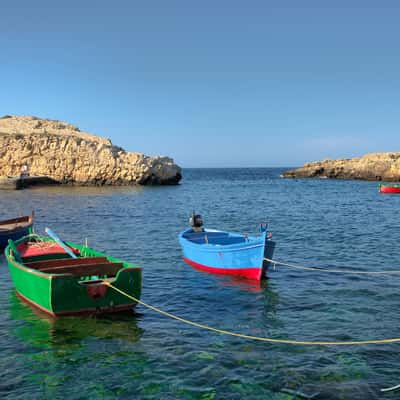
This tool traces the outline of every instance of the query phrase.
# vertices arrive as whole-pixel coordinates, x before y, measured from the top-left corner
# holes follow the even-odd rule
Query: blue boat
[[[24,216],[12,219],[0,221],[0,249],[3,250],[8,244],[8,240],[10,239],[14,241],[19,239],[29,234],[31,230],[33,225],[34,213],[29,216]]]
[[[265,258],[272,259],[275,243],[272,239],[271,234],[267,232],[267,224],[261,224],[261,235],[256,237],[212,229],[203,229],[201,216],[193,214],[190,219],[191,228],[184,231],[179,234],[179,241],[182,248],[184,260],[187,264],[204,271],[220,274],[238,276],[258,281],[265,277],[270,263]]]

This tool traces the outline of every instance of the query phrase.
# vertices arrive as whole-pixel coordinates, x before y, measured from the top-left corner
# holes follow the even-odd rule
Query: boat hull
[[[223,275],[228,275],[239,276],[247,279],[256,280],[261,280],[262,276],[262,268],[229,268],[223,267],[225,268],[211,266],[207,266],[194,261],[185,257],[184,256],[184,261],[188,264],[195,268],[206,272],[218,274]]]
[[[29,225],[15,230],[4,232],[0,232],[0,250],[2,250],[7,246],[9,238],[10,239],[14,241],[15,241],[27,235],[32,227],[32,224]]]
[[[8,239],[15,241],[29,234],[29,232],[32,230],[33,224],[34,215],[33,212],[31,216],[25,216],[7,220],[0,221],[0,250],[4,250],[8,243]]]
[[[15,289],[20,298],[40,310],[53,316],[60,316],[86,314],[95,314],[117,312],[129,309],[135,306],[136,302],[104,284],[102,279],[92,281],[86,277],[77,277],[64,274],[53,274],[43,273],[38,270],[32,269],[15,260],[8,246],[5,253]],[[124,263],[122,267],[113,279],[109,279],[110,283],[118,289],[139,300],[141,293],[141,269],[137,267],[86,247],[68,243],[69,246],[85,253],[85,257],[106,257],[111,261]],[[26,238],[16,241],[17,245]]]
[[[400,185],[380,185],[379,190],[382,193],[400,193]]]
[[[188,264],[197,269],[216,274],[239,276],[247,279],[256,280],[260,280],[266,276],[266,272],[269,264],[264,258],[272,259],[275,243],[271,239],[267,239],[265,233],[258,238],[249,238],[248,242],[225,246],[221,245],[203,244],[194,243],[184,238],[185,232],[180,234],[180,243],[182,248],[184,261]]]

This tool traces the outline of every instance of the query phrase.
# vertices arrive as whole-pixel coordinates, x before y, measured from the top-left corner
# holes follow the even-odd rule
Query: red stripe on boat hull
[[[193,261],[185,257],[184,256],[184,261],[188,264],[197,269],[208,272],[213,273],[225,275],[231,275],[245,277],[243,278],[260,281],[261,280],[262,274],[262,268],[256,268],[252,267],[250,268],[228,269],[206,266]]]
[[[381,186],[380,187],[380,192],[383,193],[400,193],[400,187]]]

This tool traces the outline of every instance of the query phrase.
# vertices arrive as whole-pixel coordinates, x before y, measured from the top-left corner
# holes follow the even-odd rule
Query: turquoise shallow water
[[[399,291],[400,277],[348,276],[291,270],[283,267],[270,272],[270,279],[258,286],[196,271],[182,262],[177,233],[185,227],[193,207],[202,214],[207,226],[255,234],[259,222],[268,220],[277,244],[274,258],[285,261],[316,266],[370,270],[400,270],[400,232],[397,224],[400,196],[380,195],[374,182],[322,180],[284,180],[279,178],[280,169],[210,169],[205,170],[185,170],[183,184],[174,187],[122,188],[46,188],[0,193],[0,205],[3,218],[35,210],[37,218],[36,230],[42,233],[47,225],[65,239],[82,243],[87,236],[90,246],[112,255],[140,264],[143,268],[143,300],[177,315],[216,327],[252,335],[303,340],[350,340],[400,337],[400,300]],[[37,314],[15,296],[5,260],[0,256],[0,349],[0,398],[19,399],[81,399],[85,398],[158,399],[270,399],[285,400],[297,398],[290,391],[299,391],[318,399],[396,399],[399,393],[382,394],[379,389],[398,384],[399,344],[338,347],[275,345],[223,336],[180,324],[139,306],[135,315],[129,313],[106,318],[65,318],[51,320]]]

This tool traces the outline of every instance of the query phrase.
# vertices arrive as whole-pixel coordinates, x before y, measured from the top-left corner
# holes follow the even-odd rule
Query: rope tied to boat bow
[[[273,265],[274,269],[278,265],[294,269],[310,271],[315,271],[325,273],[351,274],[358,275],[400,275],[400,270],[386,271],[365,271],[345,269],[331,269],[311,266],[297,265],[296,264],[286,263],[268,258],[264,258],[265,261],[269,262]]]
[[[210,331],[221,334],[245,339],[277,344],[304,345],[338,346],[351,345],[387,344],[400,343],[400,338],[394,338],[370,340],[342,341],[306,341],[302,340],[280,339],[265,337],[261,337],[238,333],[222,329],[216,328],[203,324],[199,323],[183,318],[150,305],[142,301],[114,286],[109,281],[103,281],[103,284],[108,286],[114,290],[139,304],[160,314],[176,320],[188,325],[194,326],[201,329]]]

